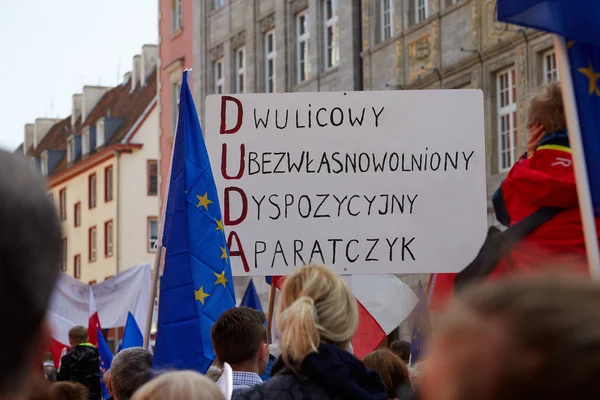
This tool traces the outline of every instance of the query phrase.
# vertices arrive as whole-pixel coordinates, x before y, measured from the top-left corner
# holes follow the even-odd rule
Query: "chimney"
[[[130,70],[129,72],[128,72],[124,74],[123,83],[126,84],[128,83],[131,78],[132,74]]]
[[[78,118],[81,116],[82,110],[82,94],[78,93],[80,94],[73,94],[72,99],[71,125],[74,127]]]
[[[158,58],[158,47],[155,45],[151,45],[147,44],[142,47],[141,62],[140,81],[140,85],[143,86],[146,84],[147,80],[153,72],[157,64]]]
[[[24,128],[24,142],[23,149],[25,156],[29,150],[33,145],[34,140],[35,126],[34,124],[26,124]]]
[[[131,91],[135,90],[137,86],[140,81],[141,67],[141,55],[137,55],[133,57],[133,65],[131,87]]]
[[[111,88],[110,87],[92,86],[84,86],[83,91],[82,97],[81,118],[82,123],[87,117],[98,102]]]
[[[52,127],[52,126],[61,121],[59,119],[41,118],[37,118],[35,121],[33,140],[33,147],[36,148]]]

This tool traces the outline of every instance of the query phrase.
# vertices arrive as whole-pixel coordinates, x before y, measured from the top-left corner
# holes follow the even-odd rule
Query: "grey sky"
[[[133,56],[140,53],[142,44],[158,44],[158,0],[0,0],[0,148],[14,150],[23,140],[24,125],[39,117],[57,117],[64,118],[70,115],[72,94],[81,92],[83,84],[114,86],[126,72],[131,70]]]

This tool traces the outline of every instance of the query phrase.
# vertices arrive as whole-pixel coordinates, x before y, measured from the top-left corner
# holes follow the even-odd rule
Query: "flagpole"
[[[276,287],[274,282],[272,280],[271,284],[269,302],[269,306],[267,320],[267,337],[269,345],[271,343],[272,335],[271,331],[272,327],[272,323],[274,310],[275,297],[276,293]]]
[[[554,43],[557,62],[559,69],[564,108],[567,122],[569,141],[572,153],[572,157],[584,235],[587,257],[590,275],[594,279],[600,279],[600,252],[593,208],[585,159],[581,137],[580,125],[576,106],[576,102],[566,44],[564,37],[554,34]]]

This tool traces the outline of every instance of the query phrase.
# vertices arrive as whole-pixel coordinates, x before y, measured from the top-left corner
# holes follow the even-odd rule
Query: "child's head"
[[[88,341],[88,331],[85,327],[81,326],[75,326],[69,330],[69,338],[70,346],[73,347],[79,345]]]
[[[540,123],[547,133],[552,133],[557,131],[566,129],[566,120],[564,112],[563,102],[561,90],[559,83],[553,83],[543,88],[541,92],[531,99],[528,112],[528,127],[532,127],[536,123]]]

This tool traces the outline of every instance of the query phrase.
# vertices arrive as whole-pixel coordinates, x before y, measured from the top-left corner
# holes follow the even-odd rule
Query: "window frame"
[[[276,58],[277,54],[276,47],[276,43],[275,28],[265,32],[263,40],[264,50],[264,58],[265,66],[264,70],[265,74],[265,84],[264,88],[266,93],[276,93]],[[269,47],[268,45],[269,41],[269,37],[271,37],[272,45],[272,51],[268,51]],[[269,65],[272,60],[272,73],[270,78],[269,76],[270,69]]]
[[[296,30],[296,81],[298,84],[306,81],[310,78],[310,23],[310,14],[308,9],[296,14],[295,18]],[[301,33],[301,25],[300,20],[303,16],[304,20],[304,25],[305,29],[304,33]],[[304,51],[302,51],[302,44],[304,44]],[[301,76],[304,71],[304,77]],[[301,58],[303,54],[304,59]]]
[[[225,77],[224,62],[224,58],[219,58],[213,62],[213,73],[215,94],[224,94],[225,90]],[[218,75],[220,71],[220,76]],[[220,87],[220,92],[219,90]]]
[[[45,151],[41,153],[40,158],[40,173],[44,176],[48,176],[48,158],[47,151]]]
[[[235,93],[242,94],[246,92],[246,75],[245,77],[246,56],[245,45],[235,50],[234,56],[235,68]],[[240,57],[242,62],[241,67],[239,63]]]
[[[158,196],[159,189],[158,180],[158,160],[154,159],[150,159],[148,160],[147,161],[147,169],[146,173],[147,181],[147,196]],[[154,165],[156,169],[155,180],[156,178],[156,183],[155,187],[156,189],[155,193],[151,193],[151,169],[152,165]]]
[[[74,162],[75,156],[75,141],[74,137],[70,137],[67,141],[67,163],[70,164]]]
[[[173,6],[171,9],[171,27],[172,33],[176,33],[181,29],[183,24],[182,15],[182,9],[183,7],[182,0],[173,0]]]
[[[67,188],[65,187],[59,191],[59,213],[60,221],[63,222],[67,220],[67,191],[66,193]],[[63,200],[63,196],[64,194],[64,198]]]
[[[516,152],[517,148],[516,141],[518,133],[517,102],[516,69],[513,65],[508,68],[498,71],[495,76],[496,84],[496,94],[497,100],[496,104],[497,120],[497,136],[498,172],[503,173],[509,171],[516,161]],[[503,125],[509,130],[503,129]],[[505,82],[504,87],[501,82]],[[504,157],[506,153],[506,160]]]
[[[88,260],[91,264],[92,263],[97,261],[97,226],[95,225],[88,229]],[[92,232],[93,234],[93,241],[92,239]]]
[[[73,274],[74,278],[79,279],[81,278],[81,254],[76,254],[73,259],[74,265],[74,272]]]
[[[68,268],[68,257],[67,259],[68,251],[68,241],[67,237],[63,237],[61,241],[61,271],[63,272],[67,272]]]
[[[394,35],[394,0],[380,0],[380,22],[381,32],[380,30],[381,38],[381,43],[390,40]],[[386,27],[386,13],[388,17],[388,24]],[[387,9],[385,7],[387,4]]]
[[[150,253],[156,253],[155,246],[151,245],[153,241],[158,242],[159,234],[159,228],[158,217],[154,216],[150,216],[148,217],[147,218],[147,252]],[[151,235],[152,231],[151,229],[151,225],[152,221],[156,223],[156,239],[152,239]]]
[[[415,12],[415,24],[418,24],[423,22],[427,20],[428,18],[428,0],[414,0]],[[423,15],[421,17],[420,11],[422,10],[423,11]]]
[[[324,49],[324,70],[326,71],[336,67],[339,65],[339,24],[338,26],[339,7],[338,0],[323,0],[322,5],[324,33],[323,39]],[[330,2],[332,6],[332,16],[328,19],[327,12],[327,6]],[[328,38],[329,29],[333,29],[333,41],[330,46]],[[331,47],[331,57],[329,53]],[[333,60],[329,59],[333,57]]]
[[[111,202],[114,198],[114,172],[113,165],[109,165],[104,170],[104,203]]]
[[[81,216],[82,218],[81,209],[81,202],[79,201],[74,204],[74,227],[78,227],[81,226]]]
[[[114,253],[114,224],[112,219],[105,222],[104,227],[104,254],[105,258],[113,257]]]
[[[84,155],[88,155],[90,152],[90,144],[89,129],[87,129],[82,132],[81,136],[82,144],[82,156]]]
[[[91,209],[95,209],[97,205],[97,177],[96,173],[93,173],[88,176],[88,208]],[[93,184],[92,186],[92,182],[93,180]]]
[[[171,125],[172,133],[175,133],[177,129],[179,113],[179,107],[181,87],[181,81],[171,82],[171,108],[172,106],[171,115]]]
[[[543,83],[548,84],[556,82],[560,82],[560,75],[557,63],[555,50],[553,48],[546,51],[542,54]],[[550,62],[553,63],[552,68],[548,65],[548,58],[550,58]]]

